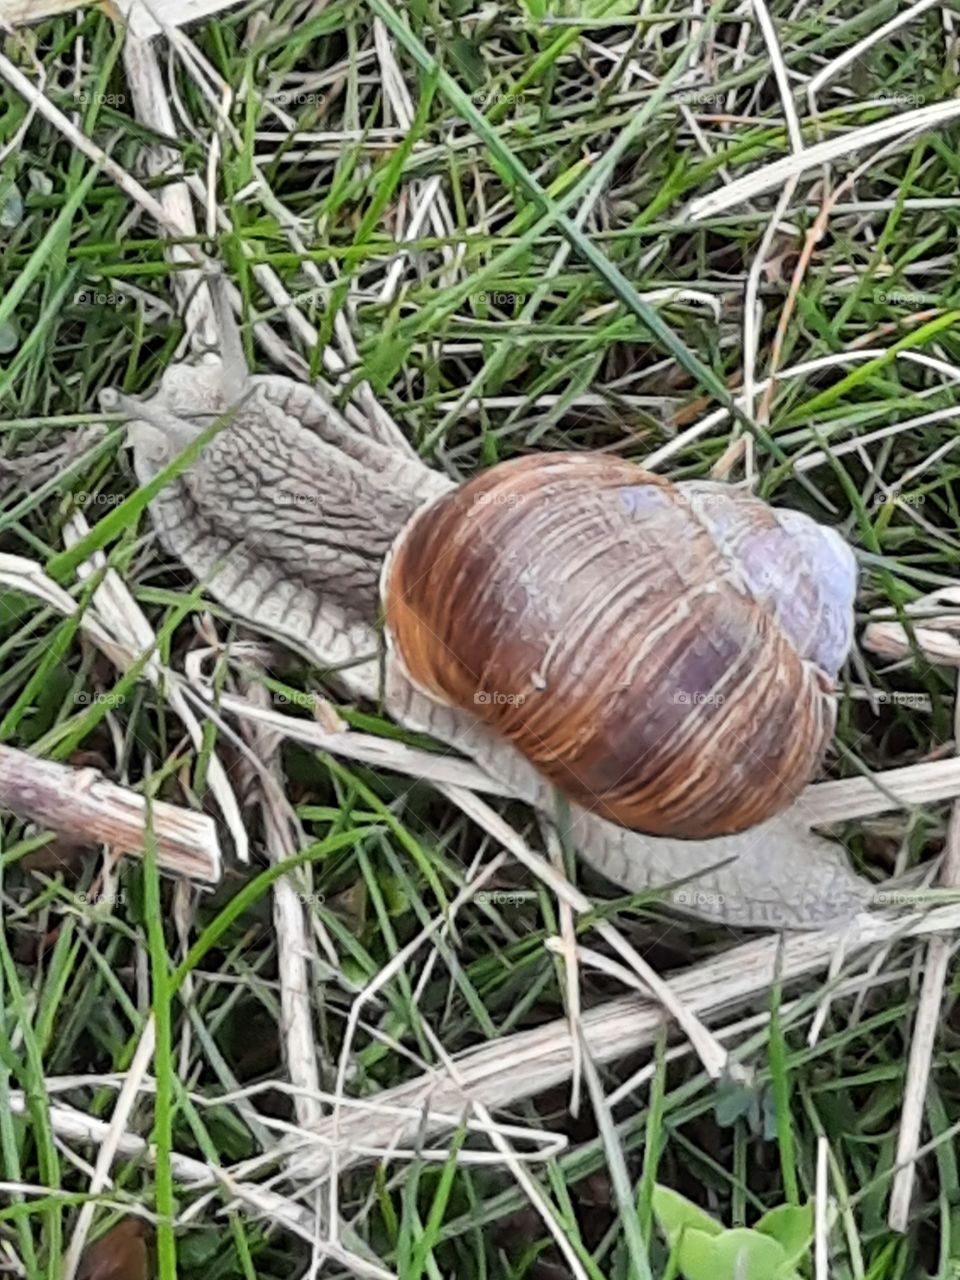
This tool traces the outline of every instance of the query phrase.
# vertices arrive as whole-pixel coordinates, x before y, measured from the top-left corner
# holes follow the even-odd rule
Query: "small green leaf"
[[[27,172],[28,181],[32,190],[45,197],[49,197],[53,192],[54,187],[51,178],[41,170],[36,168],[30,168]]]
[[[751,1229],[739,1228],[722,1232],[719,1236],[711,1236],[702,1231],[691,1229],[684,1230],[677,1253],[677,1261],[686,1280],[771,1280],[788,1264],[782,1247],[776,1240]]]
[[[748,1116],[757,1103],[754,1089],[750,1085],[737,1082],[718,1086],[715,1095],[713,1110],[716,1123],[724,1128],[732,1126],[738,1119]]]
[[[17,187],[12,184],[0,190],[0,228],[9,229],[18,225],[23,217],[24,207],[23,200]]]
[[[218,1230],[201,1230],[184,1236],[178,1247],[178,1261],[182,1261],[185,1266],[199,1267],[210,1263],[215,1259],[222,1244],[222,1232]]]
[[[476,89],[484,82],[485,64],[475,44],[465,36],[455,36],[447,46],[455,61],[457,69],[470,88]]]
[[[656,1184],[653,1191],[652,1207],[658,1226],[672,1248],[683,1231],[693,1229],[709,1236],[717,1236],[722,1233],[723,1227],[698,1206],[678,1193],[667,1187]]]
[[[407,354],[407,345],[385,332],[381,340],[365,359],[363,370],[365,377],[378,389],[385,389],[390,386],[405,361]]]
[[[813,1235],[813,1204],[809,1203],[803,1206],[782,1205],[767,1212],[755,1225],[754,1230],[774,1239],[782,1246],[788,1263],[792,1265],[801,1260],[808,1252]]]

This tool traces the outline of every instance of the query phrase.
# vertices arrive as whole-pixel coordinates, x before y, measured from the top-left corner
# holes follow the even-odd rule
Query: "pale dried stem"
[[[556,950],[562,959],[564,970],[564,981],[573,1050],[573,1060],[571,1066],[571,1083],[570,1112],[575,1118],[579,1114],[581,1098],[582,1074],[582,1050],[583,1042],[579,1027],[582,1009],[579,964],[576,931],[573,907],[569,902],[562,900],[558,903],[561,930],[560,945]],[[543,819],[540,824],[553,867],[560,874],[564,873],[563,852],[561,843],[555,828]]]
[[[803,152],[803,137],[795,103],[789,72],[782,55],[775,25],[764,0],[751,0],[758,24],[762,33],[776,81],[791,149],[797,156]]]
[[[137,118],[164,137],[175,138],[177,131],[153,44],[128,33],[124,48],[124,63]],[[212,301],[199,271],[173,271],[172,285],[179,298],[187,329],[196,345],[212,346],[217,337]],[[171,226],[182,228],[181,235],[195,238],[197,229],[189,192],[182,181],[163,186],[157,199],[168,216],[168,222],[160,224],[162,230],[170,230]],[[158,146],[144,150],[151,173],[158,174],[177,172],[181,164],[180,153],[172,148]],[[181,245],[171,245],[166,252],[172,263],[197,261],[196,253]]]
[[[818,1139],[817,1148],[814,1230],[815,1280],[829,1280],[829,1226],[828,1163],[829,1151],[827,1138],[821,1134]]]
[[[801,362],[779,372],[777,381],[799,378],[831,368],[843,368],[847,365],[888,358],[906,361],[941,373],[952,382],[960,381],[960,370],[946,361],[919,352],[881,348],[853,349],[856,344],[846,351]],[[722,407],[702,417],[665,444],[639,460],[640,465],[649,470],[655,470],[671,458],[681,454],[690,444],[715,430],[731,416],[729,410]],[[818,462],[825,460],[827,454],[821,454],[800,458],[795,465],[795,470],[807,469],[809,458],[816,458]],[[805,428],[802,433],[782,436],[781,444],[791,444],[810,434]],[[774,379],[767,378],[755,385],[754,391],[765,390]],[[738,394],[734,401],[741,407],[744,402],[744,395]],[[888,433],[894,433],[903,427],[886,428]],[[846,446],[839,446],[834,452],[842,452]]]
[[[340,1127],[344,1122],[343,1112],[352,1105],[346,1094],[346,1084],[353,1044],[360,1025],[362,1009],[399,972],[413,955],[448,922],[446,917],[437,917],[424,926],[360,991],[351,1004],[339,1057],[332,1117],[314,1130],[314,1138],[321,1130],[327,1134],[330,1145],[330,1186],[329,1219],[332,1223],[338,1222],[338,1163],[340,1156]],[[482,885],[498,871],[504,859],[502,854],[497,856],[462,888],[450,906],[449,922],[453,920],[459,907],[473,896]],[[395,1146],[388,1127],[385,1141],[391,1148]],[[418,1128],[421,1117],[417,1114],[414,1118],[414,1134]],[[407,1130],[402,1119],[397,1127]],[[307,1164],[312,1167],[314,1162],[308,1158]]]
[[[863,453],[868,445],[934,424],[951,421],[960,415],[960,406],[952,405],[884,427],[832,446],[825,450],[812,452],[798,459],[794,468],[796,473],[804,473],[822,465],[830,459],[846,455],[852,452]],[[956,445],[956,438],[949,443]]]
[[[896,1156],[897,1171],[893,1183],[887,1221],[891,1230],[904,1233],[909,1229],[911,1201],[916,1173],[916,1163],[936,1036],[941,1014],[943,997],[949,963],[955,944],[947,937],[933,937],[927,945],[922,984],[914,1025],[904,1091],[904,1098]],[[941,866],[939,881],[943,888],[957,888],[960,884],[960,804],[954,804],[948,826],[945,853]],[[960,736],[960,698],[954,707],[954,738]]]
[[[290,877],[282,877],[273,884],[273,919],[276,933],[281,993],[281,1037],[291,1081],[296,1087],[295,1106],[298,1123],[305,1129],[313,1129],[324,1113],[316,1098],[320,1089],[320,1077],[311,1003],[312,975],[316,965],[313,941],[307,924],[304,897]],[[248,728],[261,761],[274,778],[277,788],[264,789],[261,801],[267,851],[272,863],[277,864],[294,856],[297,850],[292,831],[296,821],[288,802],[280,799],[283,780],[279,759],[280,739],[261,724]],[[251,697],[268,697],[261,685],[249,689]]]
[[[743,333],[743,405],[745,414],[752,418],[754,410],[756,362],[761,328],[761,304],[759,300],[760,278],[773,240],[795,191],[797,183],[795,179],[786,184],[755,255],[748,276],[745,295]],[[721,456],[711,469],[711,477],[724,478],[743,454],[751,437],[737,434],[731,441]],[[761,414],[759,422],[766,421]]]
[[[109,1126],[100,1145],[87,1193],[92,1197],[99,1195],[109,1184],[109,1172],[117,1156],[122,1138],[127,1132],[131,1115],[138,1098],[140,1087],[147,1074],[154,1052],[156,1040],[156,1026],[152,1013],[144,1023],[135,1054],[116,1100]],[[97,1208],[96,1199],[90,1198],[80,1209],[63,1266],[62,1280],[74,1280],[81,1257]]]
[[[159,34],[163,27],[175,27],[188,22],[195,22],[236,4],[239,0],[111,0],[112,4],[130,25],[130,30],[136,37],[147,38]],[[0,19],[14,26],[37,23],[46,19],[88,5],[91,0],[0,0]]]
[[[116,642],[130,653],[153,654],[157,646],[156,634],[122,578],[115,570],[107,568],[107,558],[101,550],[77,568],[77,577],[84,582],[99,573],[102,579],[93,594],[93,604],[99,618]],[[242,863],[249,862],[249,842],[234,790],[218,754],[212,751],[208,759],[207,777],[210,788],[232,837],[237,858]],[[144,674],[158,690],[165,692],[168,701],[183,723],[195,749],[199,752],[203,750],[203,728],[192,711],[177,681],[168,681],[159,660],[151,656],[144,668]],[[76,512],[64,524],[64,542],[71,548],[91,530],[83,514]]]
[[[149,805],[143,796],[110,782],[94,769],[78,769],[35,757],[11,747],[0,744],[0,806],[46,830],[62,832],[76,842],[107,846],[116,852],[142,857],[151,832],[156,842],[157,864],[167,872],[214,884],[221,876],[221,854],[215,824],[211,818],[158,800]]]
[[[760,168],[718,190],[691,201],[686,210],[687,217],[694,222],[715,216],[750,200],[763,192],[779,188],[790,179],[819,166],[851,155],[865,148],[900,140],[912,132],[932,129],[960,116],[960,100],[948,99],[943,101],[902,113],[889,119],[849,131]]]

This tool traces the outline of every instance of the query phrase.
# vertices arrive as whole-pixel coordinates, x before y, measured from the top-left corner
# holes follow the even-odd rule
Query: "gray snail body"
[[[427,732],[472,758],[510,792],[552,816],[557,798],[547,770],[482,712],[510,705],[445,700],[420,669],[411,675],[399,628],[390,627],[390,580],[409,529],[464,493],[397,442],[361,433],[306,385],[280,376],[248,376],[240,389],[216,359],[203,364],[171,366],[154,395],[141,402],[105,392],[103,406],[128,411],[135,468],[141,484],[147,483],[216,417],[234,407],[230,423],[207,444],[199,460],[151,501],[151,517],[162,541],[226,607],[260,630],[282,639],[324,668],[331,669],[350,698],[384,699],[391,714],[408,728]],[[808,710],[784,728],[802,730],[805,746],[791,758],[793,771],[768,804],[747,803],[747,817],[704,827],[713,805],[700,805],[677,826],[656,818],[654,837],[620,824],[607,801],[572,789],[572,836],[581,855],[614,881],[633,891],[697,876],[695,889],[677,892],[673,900],[699,915],[745,926],[815,927],[851,916],[868,899],[869,887],[850,871],[835,845],[811,833],[795,809],[785,809],[816,768],[833,725],[832,680],[849,644],[855,574],[850,554],[836,536],[795,513],[780,513],[766,532],[777,541],[779,564],[791,545],[809,538],[826,571],[808,575],[814,589],[804,605],[796,591],[772,591],[759,626],[763,643],[793,627],[796,658],[790,665]],[[707,499],[718,527],[729,515],[727,495],[703,483],[680,493],[689,506]],[[749,550],[736,590],[755,600],[771,586]],[[646,492],[677,495],[677,487],[639,472],[636,504],[650,503]],[[384,689],[379,621],[381,589],[386,595],[389,644]],[[478,673],[491,689],[509,694],[487,672]],[[718,590],[705,580],[698,589],[707,600]]]

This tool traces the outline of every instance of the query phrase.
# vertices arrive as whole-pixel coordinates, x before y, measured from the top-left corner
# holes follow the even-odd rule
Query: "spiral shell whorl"
[[[556,786],[605,818],[653,834],[707,838],[746,829],[786,807],[815,772],[834,728],[832,681],[849,640],[853,579],[835,535],[796,513],[777,512],[749,494],[701,483],[677,486],[612,457],[557,454],[524,459],[494,467],[415,514],[394,546],[383,578],[389,640],[409,677],[434,698],[471,711],[509,740]],[[825,589],[818,585],[820,558],[830,566]]]
[[[813,662],[832,678],[836,677],[852,644],[853,607],[857,581],[856,562],[849,547],[832,528],[822,526],[803,513],[770,507],[742,491],[714,482],[690,481],[676,486],[732,565],[736,566],[753,597],[770,608],[802,658]]]

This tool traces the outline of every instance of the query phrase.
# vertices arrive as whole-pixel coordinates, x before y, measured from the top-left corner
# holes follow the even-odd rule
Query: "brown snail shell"
[[[850,645],[856,574],[852,553],[836,534],[799,513],[776,510],[748,493],[708,483],[675,484],[606,455],[550,454],[500,464],[420,509],[399,534],[385,566],[382,592],[389,643],[410,680],[435,699],[472,712],[509,741],[554,785],[585,807],[625,827],[657,835],[705,838],[743,831],[785,809],[817,772],[835,725],[834,679]]]

